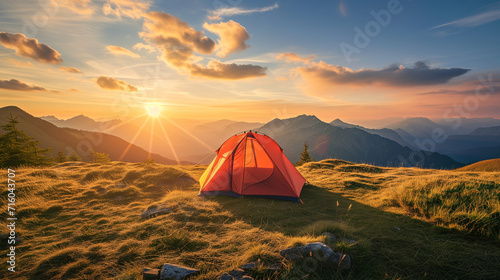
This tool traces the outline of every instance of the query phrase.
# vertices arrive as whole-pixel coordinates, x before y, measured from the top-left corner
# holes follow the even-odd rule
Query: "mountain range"
[[[92,159],[91,150],[109,154],[111,160],[121,160],[127,162],[139,162],[151,158],[160,163],[169,164],[176,164],[177,162],[155,153],[150,155],[149,152],[116,136],[100,132],[94,132],[69,128],[60,128],[45,120],[33,116],[15,106],[9,106],[0,108],[0,126],[6,124],[11,115],[19,121],[18,128],[23,131],[28,135],[39,141],[42,148],[51,148],[52,156],[55,156],[58,152],[62,152],[68,156],[77,153],[84,161],[88,161]]]
[[[379,135],[370,133],[362,129],[354,127],[341,127],[332,125],[324,122],[313,116],[302,115],[297,117],[289,119],[275,119],[256,130],[267,134],[277,141],[284,150],[287,157],[293,162],[299,160],[300,155],[299,151],[303,148],[304,143],[308,144],[310,148],[310,152],[314,159],[318,160],[328,158],[334,158],[361,163],[368,163],[381,166],[408,166],[417,165],[426,168],[434,168],[441,169],[456,168],[464,165],[455,161],[447,156],[436,153],[420,152],[423,158],[414,164],[411,164],[411,156],[414,151],[408,147],[403,146],[395,141],[385,138]]]
[[[66,120],[54,116],[34,117],[14,106],[0,108],[0,124],[5,124],[8,114],[18,115],[21,120],[20,128],[29,135],[42,142],[42,147],[53,147],[53,153],[59,151],[76,150],[79,141],[84,141],[92,143],[91,138],[102,139],[95,150],[110,153],[113,160],[119,159],[128,145],[132,148],[126,154],[133,153],[134,157],[124,156],[123,161],[134,161],[138,158],[146,159],[151,149],[160,162],[170,163],[183,161],[207,164],[213,159],[214,151],[230,136],[243,131],[253,130],[268,134],[275,139],[292,161],[298,161],[305,142],[308,143],[312,156],[317,160],[328,158],[337,158],[360,163],[368,163],[385,166],[416,165],[427,168],[454,168],[477,161],[500,157],[500,120],[491,118],[469,119],[453,119],[431,120],[427,118],[400,118],[385,127],[375,129],[347,123],[337,118],[328,124],[313,116],[303,115],[286,119],[275,119],[267,123],[247,122],[224,120],[205,122],[201,120],[155,119],[155,128],[141,120],[135,122],[116,119],[103,121],[97,121],[82,114]],[[437,133],[443,137],[436,138]]]

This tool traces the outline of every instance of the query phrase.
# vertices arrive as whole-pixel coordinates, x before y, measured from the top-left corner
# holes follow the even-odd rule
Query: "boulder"
[[[228,274],[235,278],[240,278],[244,276],[245,272],[243,269],[239,268],[235,269],[229,272]]]
[[[186,276],[194,274],[199,273],[199,270],[192,268],[179,265],[171,264],[165,263],[167,264],[164,264],[160,274],[160,280],[167,279],[181,279]]]
[[[235,278],[227,273],[225,273],[216,279],[220,280],[234,280]]]
[[[301,260],[305,258],[312,257],[317,260],[334,266],[338,266],[339,269],[344,270],[351,268],[351,261],[349,255],[335,252],[329,247],[322,243],[318,242],[316,243],[312,243],[302,246],[289,248],[284,250],[280,251],[280,255],[286,259],[292,261]]]

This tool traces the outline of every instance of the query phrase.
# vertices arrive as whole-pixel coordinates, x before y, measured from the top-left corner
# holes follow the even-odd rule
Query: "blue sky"
[[[83,113],[95,117],[116,117],[129,118],[144,111],[146,105],[154,103],[163,108],[165,114],[171,117],[214,119],[222,118],[265,121],[277,117],[288,117],[300,114],[314,114],[325,120],[341,118],[346,120],[414,116],[442,117],[449,109],[469,103],[464,113],[455,112],[452,116],[485,117],[500,117],[498,87],[500,52],[500,1],[492,1],[387,1],[251,1],[245,0],[185,1],[77,0],[23,1],[6,0],[0,3],[1,30],[0,63],[0,101],[6,105],[16,105],[36,115],[52,114],[67,117]],[[357,44],[356,37],[369,38],[369,43]],[[356,51],[349,55],[345,54],[345,48]],[[487,86],[478,79],[482,77],[489,81]],[[373,14],[383,15],[379,23]],[[147,45],[147,49],[137,47],[138,43]]]

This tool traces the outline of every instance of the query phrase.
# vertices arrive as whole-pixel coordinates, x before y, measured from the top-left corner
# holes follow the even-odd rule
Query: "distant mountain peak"
[[[48,116],[44,116],[38,117],[42,119],[50,122],[51,121],[57,121],[61,120],[59,119],[53,115],[46,115]]]
[[[67,119],[67,121],[70,120],[87,120],[87,121],[89,120],[94,121],[93,119],[82,114],[75,116],[71,118]]]
[[[347,123],[343,121],[338,118],[329,123],[331,125],[343,128],[357,128],[364,129],[364,127],[357,125]]]
[[[332,123],[344,124],[348,124],[346,123],[340,119],[338,118],[337,118],[335,119],[330,123],[334,124]]]

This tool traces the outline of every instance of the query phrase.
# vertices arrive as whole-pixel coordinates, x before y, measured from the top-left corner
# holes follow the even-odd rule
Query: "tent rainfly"
[[[283,153],[283,149],[272,139],[269,136],[250,131],[235,135],[226,140],[216,152],[216,157],[205,171],[200,179],[201,186],[199,195],[205,196],[212,195],[226,195],[239,197],[246,196],[256,196],[296,201],[301,202],[299,197],[303,186],[306,181],[303,177]]]

